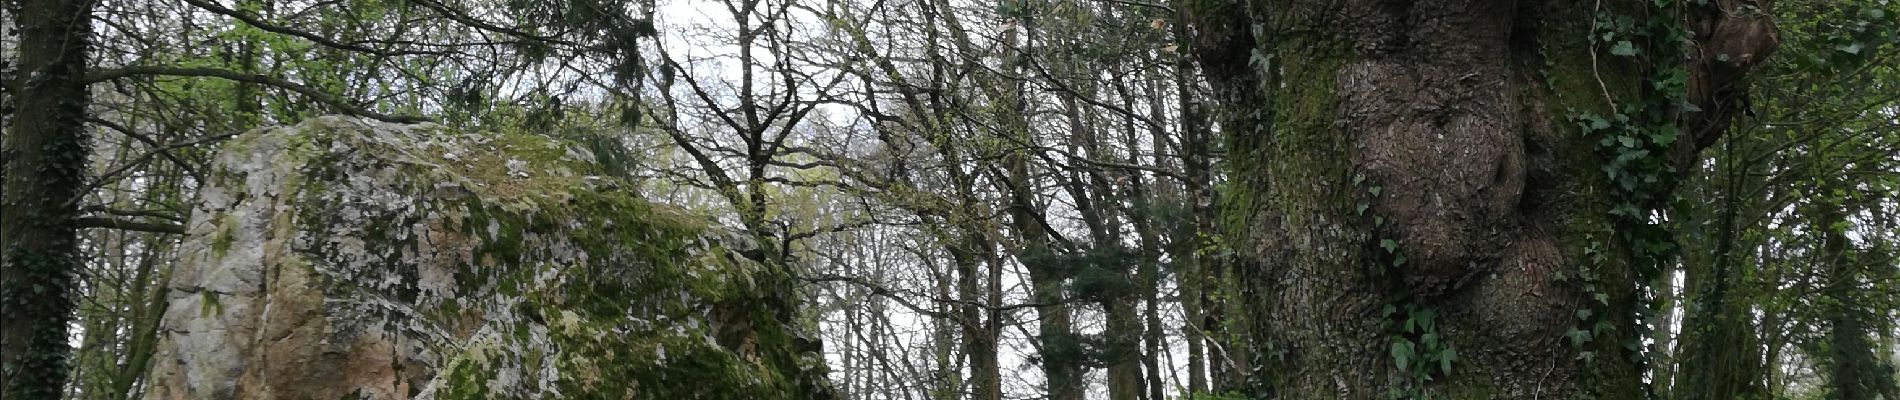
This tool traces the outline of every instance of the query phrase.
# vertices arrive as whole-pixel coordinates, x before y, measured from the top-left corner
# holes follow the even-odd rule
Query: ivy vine
[[[1387,338],[1388,354],[1393,366],[1401,373],[1399,382],[1388,388],[1386,399],[1429,399],[1432,395],[1423,389],[1425,384],[1449,375],[1459,356],[1438,330],[1438,310],[1420,303],[1417,297],[1410,293],[1401,291],[1391,294],[1392,300],[1384,305],[1381,312]],[[1383,228],[1386,222],[1383,216],[1371,215],[1378,248],[1373,276],[1396,277],[1392,274],[1408,262],[1407,254],[1396,239],[1383,236],[1377,228]],[[1370,199],[1383,195],[1384,188],[1379,185],[1366,186],[1366,177],[1362,174],[1355,174],[1352,179],[1352,185],[1363,189],[1364,196],[1354,207],[1354,215],[1366,218],[1371,206]],[[1393,288],[1401,288],[1405,285],[1389,285]]]
[[[1689,73],[1686,68],[1687,32],[1680,22],[1679,9],[1687,5],[1684,0],[1653,0],[1645,3],[1646,18],[1599,9],[1589,38],[1593,51],[1607,52],[1610,60],[1642,66],[1646,77],[1637,101],[1618,102],[1606,88],[1604,95],[1610,114],[1572,111],[1570,119],[1586,137],[1593,139],[1612,196],[1608,216],[1612,228],[1607,238],[1588,234],[1583,264],[1575,273],[1589,300],[1574,313],[1579,323],[1565,334],[1569,343],[1579,349],[1578,360],[1588,365],[1598,357],[1589,345],[1615,328],[1608,316],[1600,308],[1612,303],[1599,273],[1604,265],[1627,264],[1638,287],[1634,318],[1649,319],[1661,305],[1650,290],[1661,277],[1661,270],[1676,256],[1676,244],[1664,226],[1679,174],[1668,155],[1681,137],[1678,115],[1701,111],[1685,100]],[[1641,340],[1648,335],[1648,324],[1634,324],[1635,330],[1620,345],[1639,368],[1648,369],[1649,356]],[[1561,281],[1569,278],[1561,274],[1555,278]]]

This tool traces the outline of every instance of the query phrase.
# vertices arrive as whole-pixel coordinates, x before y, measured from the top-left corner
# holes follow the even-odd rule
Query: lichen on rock
[[[787,399],[820,397],[825,392],[820,360],[782,311],[784,271],[742,258],[751,242],[700,218],[641,200],[614,179],[589,176],[591,154],[577,147],[533,135],[459,132],[436,125],[398,125],[340,117],[321,117],[296,126],[259,130],[241,136],[225,146],[193,212],[182,257],[171,276],[169,302],[147,399],[311,399],[632,398]]]

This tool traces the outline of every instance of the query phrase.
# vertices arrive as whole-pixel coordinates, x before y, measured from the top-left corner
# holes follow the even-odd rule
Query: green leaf
[[[1649,137],[1651,141],[1661,146],[1670,146],[1677,138],[1677,132],[1672,129],[1663,129],[1651,134]],[[1684,104],[1689,104],[1685,102]]]
[[[1368,189],[1372,195],[1377,196],[1382,193],[1382,186],[1373,186]]]
[[[1409,342],[1401,340],[1393,340],[1391,347],[1391,353],[1392,357],[1399,369],[1406,369],[1410,364],[1410,362],[1414,355],[1413,345]]]
[[[1588,129],[1592,131],[1598,131],[1607,129],[1611,127],[1610,123],[1606,120],[1596,115],[1588,115],[1584,117]]]
[[[1457,354],[1454,349],[1446,348],[1443,354],[1439,359],[1441,372],[1446,375],[1450,375],[1452,372],[1452,364],[1457,358]]]
[[[1623,56],[1633,56],[1639,52],[1629,40],[1622,40],[1613,45],[1610,51],[1612,55]]]
[[[1398,245],[1395,240],[1391,239],[1382,239],[1379,245],[1388,252],[1395,252]]]
[[[1860,42],[1855,42],[1850,44],[1838,46],[1837,49],[1845,53],[1859,55],[1864,48],[1864,43]]]
[[[1572,346],[1580,346],[1590,340],[1590,333],[1573,327],[1565,335],[1570,339]]]

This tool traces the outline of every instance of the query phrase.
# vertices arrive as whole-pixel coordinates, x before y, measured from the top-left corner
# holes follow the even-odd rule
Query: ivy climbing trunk
[[[17,80],[8,83],[17,111],[8,128],[5,162],[4,206],[0,206],[0,321],[7,321],[0,328],[0,399],[60,399],[68,369],[68,330],[74,307],[75,273],[81,268],[75,224],[79,199],[86,187],[88,143],[83,127],[88,98],[85,82],[93,1],[49,0],[21,0],[14,24],[20,30]]]
[[[1228,137],[1229,185],[1220,202],[1223,230],[1238,258],[1231,267],[1242,289],[1236,315],[1249,339],[1247,383],[1255,393],[1275,398],[1568,398],[1643,399],[1643,312],[1648,307],[1645,289],[1672,246],[1652,217],[1662,211],[1681,165],[1725,131],[1747,69],[1773,49],[1772,24],[1746,11],[1754,2],[1593,1],[1523,2],[1495,0],[1380,1],[1241,0],[1177,2],[1193,32],[1188,40],[1221,106],[1220,125]]]

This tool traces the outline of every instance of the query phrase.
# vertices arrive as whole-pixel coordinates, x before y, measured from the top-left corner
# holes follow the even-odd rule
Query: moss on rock
[[[192,220],[183,261],[173,276],[171,302],[149,398],[424,398],[447,399],[524,398],[811,398],[824,394],[818,363],[788,320],[770,311],[772,282],[783,282],[783,273],[738,256],[752,244],[700,218],[641,200],[613,179],[591,176],[591,155],[583,148],[527,134],[457,132],[433,125],[397,125],[325,116],[297,126],[254,131],[235,140],[219,158]]]

